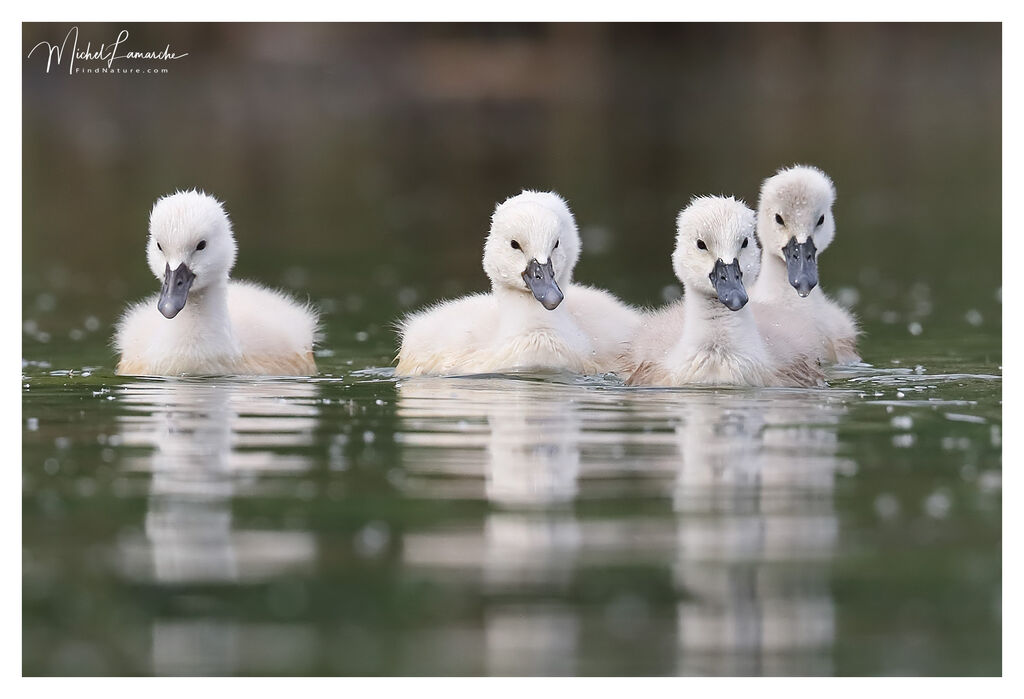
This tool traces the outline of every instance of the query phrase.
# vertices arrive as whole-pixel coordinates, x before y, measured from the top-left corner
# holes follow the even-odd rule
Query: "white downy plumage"
[[[562,369],[587,374],[611,371],[640,318],[637,312],[606,291],[572,283],[572,272],[580,253],[580,241],[575,221],[565,201],[557,193],[526,190],[496,206],[484,251],[483,266],[491,282],[491,291],[440,303],[405,317],[399,324],[400,346],[396,375],[456,375],[532,369]]]
[[[824,378],[815,363],[802,356],[772,351],[763,340],[753,313],[748,305],[744,283],[756,280],[760,267],[760,253],[754,235],[755,214],[745,204],[730,197],[698,197],[678,215],[676,248],[672,256],[673,269],[686,290],[681,300],[663,309],[645,314],[623,360],[621,369],[630,385],[682,386],[686,385],[787,386],[817,386]]]
[[[801,354],[826,363],[850,364],[860,361],[856,346],[858,330],[854,317],[825,294],[817,283],[817,256],[828,247],[835,235],[835,223],[832,210],[836,195],[833,183],[823,172],[811,166],[795,166],[781,171],[764,181],[760,196],[757,231],[764,253],[761,275],[751,287],[750,296],[754,312],[767,343],[784,351]],[[800,253],[813,267],[813,283],[801,278],[800,270],[788,258]],[[809,252],[813,259],[806,259]]]
[[[313,351],[318,321],[315,311],[280,292],[249,282],[228,280],[237,253],[229,219],[221,204],[209,195],[195,190],[177,193],[158,199],[151,212],[147,257],[150,269],[163,284],[161,292],[129,307],[119,321],[113,343],[120,355],[117,373],[135,375],[311,375],[316,373]]]

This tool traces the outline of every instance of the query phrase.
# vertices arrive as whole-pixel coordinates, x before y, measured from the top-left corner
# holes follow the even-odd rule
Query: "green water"
[[[645,28],[307,27],[134,25],[132,33],[193,52],[163,83],[46,78],[26,64],[24,79],[23,367],[23,673],[28,674],[1001,674],[1001,392],[999,31],[991,26]],[[479,252],[494,202],[527,186],[557,188],[574,206],[584,241],[577,279],[607,287],[631,303],[654,305],[679,293],[669,265],[674,215],[694,193],[728,191],[754,202],[760,178],[793,161],[814,161],[837,180],[837,240],[821,257],[822,285],[861,317],[865,366],[836,371],[821,390],[628,390],[613,378],[554,374],[395,381],[393,320],[423,303],[485,288]],[[114,376],[110,336],[123,305],[156,289],[144,262],[145,217],[155,197],[187,184],[204,187],[226,200],[240,244],[236,273],[307,296],[322,309],[325,338],[312,379],[149,379]],[[443,80],[446,50],[480,62],[509,60],[496,75],[515,75],[522,54],[551,79],[539,87],[509,78],[492,89],[480,75]],[[52,33],[47,25],[25,25],[28,45]]]

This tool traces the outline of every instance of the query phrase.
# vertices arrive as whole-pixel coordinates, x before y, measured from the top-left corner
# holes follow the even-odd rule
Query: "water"
[[[327,365],[333,375],[312,380],[122,379],[99,367],[59,371],[24,367],[24,640],[26,673],[683,674],[999,673],[1001,483],[999,378],[968,362],[962,366],[847,370],[823,390],[626,389],[612,380],[558,375],[394,380],[387,370],[355,370]]]
[[[822,45],[806,29],[562,28],[491,35],[482,28],[175,27],[132,29],[194,53],[165,84],[46,80],[26,66],[22,380],[23,670],[24,674],[1001,674],[1001,280],[999,276],[999,27],[821,27]],[[754,199],[759,178],[797,158],[820,163],[838,182],[837,240],[821,257],[822,285],[862,318],[864,366],[835,371],[825,389],[632,389],[613,378],[556,374],[396,380],[389,369],[395,348],[391,322],[419,304],[483,288],[480,247],[493,202],[527,185],[556,187],[570,198],[583,232],[579,279],[608,287],[632,303],[654,305],[679,293],[668,264],[674,214],[692,193],[730,191]],[[205,185],[226,200],[241,244],[237,275],[281,286],[321,306],[326,338],[312,379],[117,378],[108,339],[123,304],[156,290],[143,259],[146,211],[157,195],[187,184]],[[449,50],[500,63],[513,54],[476,53],[461,31],[484,45],[558,57],[565,41],[582,57],[549,85],[504,84],[498,98],[472,82],[420,81],[414,92],[390,70]],[[864,79],[866,41],[894,57],[882,78]],[[346,72],[338,56],[353,58],[378,78],[372,89]],[[769,104],[771,128],[735,120]],[[826,118],[773,92],[831,105]],[[279,46],[309,47],[296,65],[273,52]],[[26,42],[42,39],[50,27],[26,24]],[[890,106],[883,115],[861,109],[879,100]],[[745,72],[752,55],[760,60],[756,81]],[[296,97],[280,112],[282,84]],[[972,97],[950,108],[950,91]],[[391,52],[370,51],[385,37]]]

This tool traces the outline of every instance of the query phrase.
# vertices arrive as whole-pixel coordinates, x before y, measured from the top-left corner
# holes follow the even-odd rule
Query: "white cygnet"
[[[396,371],[397,376],[473,374],[534,369],[568,370],[589,375],[612,371],[638,321],[639,314],[607,291],[572,283],[572,272],[581,251],[576,222],[565,201],[557,193],[526,190],[496,206],[484,248],[483,267],[491,282],[491,291],[440,303],[406,317],[400,323],[401,344]]]
[[[162,285],[159,293],[128,308],[118,323],[113,343],[120,355],[116,373],[136,375],[212,375],[219,374],[304,376],[316,373],[313,351],[318,321],[315,311],[280,292],[249,282],[228,279],[236,257],[236,245],[226,212],[215,198],[195,190],[175,193],[158,200],[151,211],[147,256],[149,267]]]
[[[645,314],[623,360],[622,370],[629,385],[681,386],[690,385],[775,386],[818,386],[824,379],[815,362],[803,357],[773,353],[763,340],[750,307],[745,285],[757,279],[761,254],[754,235],[755,215],[744,203],[731,197],[698,197],[678,215],[676,248],[672,256],[673,270],[684,286],[683,298],[664,309]]]
[[[817,257],[835,238],[835,223],[832,210],[836,195],[833,183],[826,174],[811,166],[795,166],[781,171],[764,181],[760,196],[757,230],[764,252],[761,275],[750,291],[753,308],[766,341],[771,346],[829,363],[849,364],[861,361],[856,347],[858,330],[854,317],[824,293],[819,284]]]

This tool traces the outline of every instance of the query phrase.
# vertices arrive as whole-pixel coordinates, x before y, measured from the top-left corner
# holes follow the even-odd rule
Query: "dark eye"
[[[697,245],[698,249],[705,250],[707,249],[707,247],[703,240],[698,239],[697,241]]]
[[[520,245],[517,240],[512,240],[511,243],[511,247],[514,249],[519,250],[521,249]]]
[[[557,249],[560,241],[556,240],[556,242],[554,246],[554,249]]]
[[[162,247],[159,242],[157,244],[158,250],[162,252]]]
[[[823,213],[819,218],[816,225],[819,226],[823,225],[825,218]]]
[[[205,240],[201,240],[198,244],[196,248],[197,251],[205,250],[206,246],[206,242]]]
[[[775,216],[775,220],[777,224],[781,225],[785,225],[783,219],[780,214],[777,213]]]

